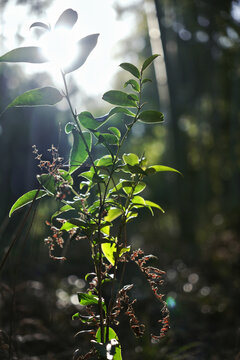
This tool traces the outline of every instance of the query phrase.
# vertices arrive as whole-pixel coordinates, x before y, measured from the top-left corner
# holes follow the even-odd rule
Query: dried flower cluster
[[[163,306],[161,310],[162,316],[163,314],[163,319],[157,321],[162,324],[162,326],[160,331],[160,335],[151,335],[152,341],[158,341],[165,336],[170,327],[169,324],[169,311],[166,303],[163,299],[163,295],[159,291],[159,286],[163,285],[163,281],[162,276],[165,275],[165,272],[155,267],[151,266],[147,266],[146,263],[151,259],[157,257],[150,255],[144,256],[143,250],[139,249],[133,252],[131,256],[131,260],[135,262],[146,277],[148,282],[149,283],[155,297],[161,302]]]
[[[128,295],[127,296],[127,292],[133,288],[133,284],[129,285],[125,285],[119,292],[116,300],[116,304],[113,309],[112,313],[112,317],[115,318],[120,314],[121,310],[125,308],[126,309],[125,313],[129,318],[130,326],[136,337],[140,337],[144,334],[145,326],[144,324],[140,324],[139,320],[137,319],[133,306],[135,302],[136,304],[136,298],[132,301],[130,301],[130,299]]]
[[[52,162],[51,162],[48,160],[42,160],[42,154],[39,154],[39,152],[35,144],[32,146],[33,150],[33,155],[34,153],[36,155],[35,159],[39,161],[39,163],[38,167],[42,170],[44,169],[48,171],[48,173],[52,173],[51,174],[55,173],[57,169],[59,169],[63,162],[63,158],[59,157],[58,150],[53,144],[50,149],[46,150],[51,153],[52,158]]]
[[[49,250],[49,257],[53,259],[54,260],[66,260],[66,258],[64,257],[57,257],[53,255],[52,254],[52,253],[54,250],[56,244],[61,248],[63,248],[64,240],[62,236],[62,232],[56,227],[52,225],[49,221],[45,221],[46,225],[50,226],[50,230],[52,231],[53,235],[51,236],[49,236],[45,239],[44,240],[45,244],[48,246]]]

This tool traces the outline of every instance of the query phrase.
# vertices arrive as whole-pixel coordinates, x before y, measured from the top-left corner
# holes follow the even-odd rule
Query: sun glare
[[[41,46],[45,57],[46,57],[53,63],[61,68],[70,65],[74,60],[77,54],[77,47],[76,43],[73,38],[71,31],[65,28],[58,28],[52,31],[47,32],[43,36],[41,40]]]

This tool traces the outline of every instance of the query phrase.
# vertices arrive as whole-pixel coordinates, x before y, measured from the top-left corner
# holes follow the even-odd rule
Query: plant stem
[[[139,100],[136,114],[132,122],[128,126],[127,130],[123,136],[117,150],[113,163],[111,172],[110,172],[108,181],[105,188],[103,199],[104,202],[107,195],[108,187],[112,178],[115,188],[116,186],[113,179],[113,174],[115,170],[115,165],[117,161],[120,150],[127,137],[133,126],[136,122],[138,120],[138,116],[142,107],[141,103],[142,93],[142,72],[139,81],[140,88],[139,93]],[[106,342],[110,341],[109,340],[109,335],[110,317],[111,313],[114,303],[114,298],[113,287],[116,281],[116,277],[118,257],[115,260],[114,269],[113,284],[111,292],[111,297],[109,303],[107,314],[106,323]],[[124,246],[127,246],[126,239],[126,214],[122,214],[121,222],[117,239],[116,248],[117,246],[117,254],[119,254],[119,242],[121,238],[122,230],[124,227]],[[120,287],[121,282],[122,282],[125,270],[125,262],[124,265],[119,286]],[[133,188],[130,198],[126,199],[129,201],[133,195],[134,190]]]
[[[99,208],[98,225],[98,246],[99,258],[95,256],[94,260],[98,281],[98,306],[100,317],[101,340],[102,344],[104,341],[104,320],[102,304],[102,271],[101,267],[102,263],[102,259],[101,238],[101,230],[100,232],[101,226],[102,214],[105,201],[102,197],[100,184],[97,183],[99,195],[100,204]],[[65,89],[65,96],[75,123],[77,127],[79,133],[84,143],[87,152],[95,172],[97,175],[97,170],[89,148],[85,139],[76,114],[73,109],[70,98],[65,74],[61,71]]]

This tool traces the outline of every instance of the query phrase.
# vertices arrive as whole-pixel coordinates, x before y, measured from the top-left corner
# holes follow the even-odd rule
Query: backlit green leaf
[[[145,201],[143,197],[139,196],[134,196],[132,200],[133,205],[134,204],[145,205]]]
[[[119,139],[121,138],[121,133],[118,128],[114,127],[111,127],[107,129],[110,131]]]
[[[129,72],[137,78],[139,79],[140,77],[140,73],[137,67],[134,65],[130,63],[121,63],[119,66],[125,70]]]
[[[115,260],[117,252],[117,248],[115,243],[113,242],[109,243],[109,242],[105,243],[104,243],[101,245],[102,249],[103,252],[108,261],[114,266],[116,260]]]
[[[54,105],[62,100],[63,97],[60,92],[56,88],[52,87],[42,87],[44,88],[39,88],[30,90],[24,93],[19,96],[9,104],[7,108],[16,107],[23,107],[42,106],[47,106]]]
[[[119,342],[119,339],[115,331],[110,327],[109,328],[109,341],[113,340],[114,339],[116,340],[118,344],[115,348],[115,353],[112,360],[122,360],[121,350],[121,346]],[[96,341],[99,343],[101,343],[101,329],[99,328],[96,334]],[[106,326],[104,329],[104,342],[106,342]]]
[[[139,100],[139,98],[137,94],[131,93],[132,94],[128,94],[128,98],[136,102],[140,101]]]
[[[159,56],[160,56],[159,54],[155,54],[151,56],[145,60],[142,66],[141,71],[142,73],[154,60],[154,59],[158,57]]]
[[[118,138],[113,134],[105,133],[94,133],[94,135],[98,138],[98,142],[106,145],[117,145],[119,141],[118,142]]]
[[[89,171],[83,172],[78,175],[81,176],[88,180],[92,181],[93,177],[95,172],[93,167],[91,167]]]
[[[140,91],[140,87],[139,83],[135,80],[133,79],[131,79],[127,81],[124,85],[125,88],[127,85],[131,85],[131,86],[134,90],[138,92]]]
[[[68,122],[65,127],[65,133],[67,134],[71,133],[73,129],[76,129],[76,125],[74,123],[70,122]]]
[[[43,55],[42,50],[40,47],[32,46],[30,47],[20,47],[12,50],[0,57],[0,62],[17,62],[38,63],[44,63],[48,61],[50,61]]]
[[[96,161],[95,160],[95,165],[99,167],[103,166],[106,167],[106,166],[110,166],[114,163],[113,162],[112,156],[108,155],[106,155],[104,156]]]
[[[82,220],[74,218],[73,218],[71,219],[70,219],[63,224],[60,229],[61,231],[63,230],[68,231],[74,228],[84,228],[84,230],[87,226],[87,223],[86,223]]]
[[[11,217],[12,213],[22,207],[30,203],[35,199],[36,200],[41,198],[47,195],[47,192],[43,190],[41,190],[35,189],[37,190],[32,190],[28,192],[23,195],[15,202],[11,208],[9,213],[9,217]]]
[[[154,202],[147,200],[145,200],[145,204],[150,207],[153,207],[158,209],[164,213],[166,212],[161,208],[163,207],[161,207],[157,204]]]
[[[132,181],[123,181],[122,183],[122,187],[124,192],[129,195],[132,193],[134,195],[135,195],[141,192],[145,189],[146,185],[145,183],[140,181],[137,185]]]
[[[40,174],[42,175],[37,175],[37,179],[42,186],[52,195],[55,195],[57,190],[57,184],[56,184],[54,176],[50,174]]]
[[[110,110],[112,111],[109,112],[109,116],[111,116],[115,114],[122,113],[123,113],[129,116],[134,117],[135,117],[135,114],[131,111],[125,108],[120,107],[116,107]]]
[[[153,166],[149,166],[145,171],[146,174],[149,175],[154,174],[158,172],[175,172],[181,174],[179,175],[183,175],[179,171],[173,168],[167,166],[159,165],[151,165]]]
[[[84,293],[77,293],[80,305],[86,306],[87,305],[91,305],[98,304],[98,297],[94,295],[89,293],[90,294]]]
[[[144,78],[146,79],[143,79],[142,84],[144,84],[148,82],[152,82],[152,80],[148,78]]]
[[[138,118],[141,122],[148,123],[158,123],[163,121],[164,119],[164,115],[160,112],[151,110],[148,110],[141,112],[138,117]]]
[[[125,163],[133,166],[134,165],[139,164],[139,159],[137,155],[133,153],[128,153],[130,154],[125,154],[123,155],[123,159]]]
[[[96,46],[99,34],[91,34],[79,40],[77,44],[78,52],[78,53],[75,59],[70,65],[65,67],[63,70],[65,74],[70,73],[76,70],[83,65],[92,51],[95,47]]]
[[[80,305],[86,306],[91,305],[97,305],[98,303],[98,297],[90,293],[77,293]],[[104,299],[102,299],[102,306],[105,312],[106,312],[106,306],[104,302]]]
[[[121,91],[114,90],[110,90],[103,95],[103,100],[104,100],[112,104],[117,105],[131,107],[137,107],[136,102],[132,97],[131,94],[129,95]]]
[[[107,122],[110,118],[112,116],[116,114],[123,113],[132,117],[136,117],[134,113],[125,108],[120,107],[116,107],[112,109],[111,108],[110,112],[102,116],[96,118],[95,119],[91,113],[86,111],[82,112],[78,115],[78,119],[81,125],[87,129],[91,130],[95,130],[97,129]]]
[[[79,133],[75,130],[72,131],[74,139],[72,150],[70,156],[70,162],[69,173],[72,173],[76,170],[87,160],[88,156],[88,152],[86,148],[85,144],[82,138]],[[88,132],[83,132],[83,135],[89,151],[91,151],[92,139],[91,134]]]
[[[63,206],[58,210],[51,216],[51,220],[52,220],[56,217],[65,212],[67,212],[71,210],[75,210],[74,209],[72,206],[68,205],[65,205]]]
[[[132,165],[128,164],[126,165],[129,172],[133,174],[139,174],[146,175],[145,171],[142,169],[140,165]],[[127,172],[126,169],[123,169],[123,171]]]
[[[123,214],[123,211],[121,209],[117,208],[110,208],[108,211],[108,213],[106,217],[104,218],[105,220],[110,222],[114,220]]]
[[[126,247],[125,247],[120,250],[119,257],[120,257],[127,252],[128,252],[132,249],[131,248],[130,246]]]
[[[94,130],[101,126],[105,121],[101,122],[103,123],[97,121],[90,112],[85,111],[83,112],[82,112],[78,115],[78,119],[81,125],[88,129],[93,130]],[[107,116],[106,118],[103,120],[107,120]]]
[[[138,218],[138,212],[136,211],[130,211],[127,216],[127,221],[125,222],[128,222],[136,218],[137,216]]]

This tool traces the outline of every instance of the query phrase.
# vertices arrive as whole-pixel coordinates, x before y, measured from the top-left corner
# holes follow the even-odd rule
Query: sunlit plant
[[[132,153],[122,153],[123,147],[133,126],[138,122],[153,124],[161,123],[164,117],[161,112],[153,110],[143,110],[142,94],[145,84],[150,81],[145,75],[145,71],[158,55],[153,55],[146,59],[139,70],[134,64],[122,63],[121,68],[133,75],[124,85],[124,89],[130,86],[132,93],[116,90],[110,90],[103,95],[103,100],[115,106],[106,115],[96,118],[88,111],[77,113],[72,106],[66,76],[82,66],[96,45],[99,34],[93,34],[81,39],[76,44],[69,43],[69,32],[77,20],[77,13],[70,8],[62,13],[52,30],[49,25],[39,22],[34,23],[31,27],[41,27],[46,33],[42,41],[43,47],[27,47],[17,48],[0,57],[0,62],[21,62],[38,63],[54,61],[62,74],[63,90],[48,86],[27,91],[13,100],[7,108],[47,105],[54,105],[63,100],[67,101],[72,118],[65,128],[66,135],[74,138],[68,161],[68,171],[63,166],[63,161],[54,145],[50,150],[53,161],[45,161],[38,152],[37,146],[32,147],[42,173],[36,177],[40,187],[21,196],[11,207],[10,216],[18,209],[43,197],[55,198],[59,209],[46,221],[51,233],[45,241],[49,248],[49,254],[52,259],[65,259],[54,255],[56,245],[63,247],[66,236],[76,240],[87,241],[91,250],[92,272],[84,277],[89,283],[88,291],[78,293],[79,303],[84,306],[84,311],[73,314],[73,319],[89,326],[91,336],[89,352],[84,355],[76,351],[74,359],[85,359],[96,356],[101,359],[122,359],[120,342],[117,333],[119,313],[124,312],[128,316],[130,325],[134,333],[138,337],[144,334],[144,325],[139,322],[134,310],[135,299],[131,297],[132,284],[124,284],[124,264],[119,271],[119,263],[134,262],[144,274],[155,296],[161,303],[161,317],[159,321],[159,334],[150,336],[156,341],[165,335],[169,327],[169,316],[167,307],[159,288],[163,281],[164,272],[148,263],[154,255],[145,255],[142,249],[132,249],[128,241],[126,229],[129,222],[135,219],[142,208],[147,208],[153,214],[154,209],[165,212],[158,204],[144,198],[142,194],[146,186],[145,179],[154,174],[167,171],[179,172],[175,169],[161,165],[148,165],[145,156]],[[125,122],[125,129],[122,133],[118,127],[109,126],[107,130],[101,130],[114,114],[120,114]],[[100,146],[104,149],[105,154],[99,158],[95,158],[92,149]],[[110,283],[112,288],[110,300],[106,298],[105,283]],[[56,41],[60,41],[62,47],[67,40],[67,48],[60,51]],[[72,56],[69,62],[69,52]]]

